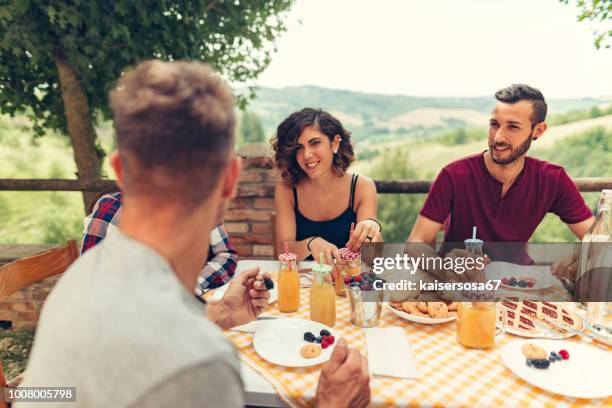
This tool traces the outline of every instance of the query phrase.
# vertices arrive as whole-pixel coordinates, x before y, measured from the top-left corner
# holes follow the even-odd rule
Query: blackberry
[[[524,288],[528,286],[528,282],[524,280],[519,280],[518,282],[518,286]]]
[[[309,332],[305,332],[303,337],[305,341],[310,342],[312,342],[311,343],[316,341],[316,338],[313,333]]]
[[[323,336],[330,336],[331,334],[330,332],[325,329],[323,329],[320,331],[320,335]]]
[[[510,278],[508,282],[508,285],[511,286],[517,286],[517,282],[518,283],[516,279],[514,278]]]
[[[272,290],[274,288],[274,284],[273,280],[269,278],[265,278],[264,281],[265,286],[267,290]]]

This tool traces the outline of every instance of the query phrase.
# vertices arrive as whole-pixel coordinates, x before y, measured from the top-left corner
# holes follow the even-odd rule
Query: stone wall
[[[243,170],[239,183],[237,196],[230,204],[225,214],[225,224],[232,242],[239,254],[240,258],[263,259],[273,257],[273,236],[271,222],[271,216],[274,210],[274,186],[276,179],[276,173],[273,168],[273,162],[265,148],[258,146],[247,146],[237,153],[243,157]],[[37,284],[31,285],[0,302],[0,322],[12,322],[12,328],[35,328],[44,300],[59,277],[51,277]]]

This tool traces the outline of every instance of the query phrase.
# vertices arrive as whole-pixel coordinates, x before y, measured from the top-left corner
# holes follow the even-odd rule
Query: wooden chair
[[[14,293],[29,285],[40,281],[48,277],[63,273],[69,266],[79,255],[75,240],[70,240],[61,246],[38,254],[14,261],[0,267],[0,300],[3,300]],[[6,386],[6,379],[3,372],[1,361],[0,363],[0,390]],[[0,408],[5,408],[7,405],[0,396]]]

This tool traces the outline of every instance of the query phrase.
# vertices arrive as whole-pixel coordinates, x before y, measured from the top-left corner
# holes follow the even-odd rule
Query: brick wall
[[[243,171],[239,182],[238,195],[230,204],[225,214],[225,224],[232,241],[241,258],[255,258],[260,259],[271,258],[273,254],[273,237],[271,225],[271,215],[274,209],[274,186],[276,179],[273,163],[266,149],[260,146],[247,146],[237,153],[243,157]],[[12,321],[12,328],[32,328],[36,326],[43,302],[53,286],[59,277],[48,278],[39,283],[29,286],[0,302],[0,321]]]
[[[59,278],[59,276],[52,276],[40,282],[29,286],[17,292],[6,299],[0,302],[0,321],[11,321],[13,329],[31,328],[35,327],[44,301],[51,289]]]
[[[274,209],[274,186],[277,178],[271,157],[266,156],[267,152],[262,146],[247,146],[237,153],[243,157],[243,169],[239,184],[237,196],[230,204],[224,216],[224,222],[233,243],[241,258],[271,258],[273,254],[273,233],[271,223],[271,216]]]

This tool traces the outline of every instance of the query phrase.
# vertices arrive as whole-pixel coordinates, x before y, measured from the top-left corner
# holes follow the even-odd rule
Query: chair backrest
[[[38,254],[14,261],[0,267],[0,300],[4,299],[21,289],[29,285],[40,281],[48,277],[63,273],[78,256],[78,252],[75,240],[70,240],[61,246]],[[6,386],[6,382],[0,361],[0,390]],[[0,397],[0,408],[6,407],[2,397]]]

